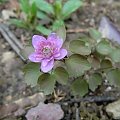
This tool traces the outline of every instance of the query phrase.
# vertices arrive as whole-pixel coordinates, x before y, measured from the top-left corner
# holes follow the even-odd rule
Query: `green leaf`
[[[29,0],[20,0],[20,6],[23,12],[26,12],[24,13],[28,14],[30,10],[30,7]]]
[[[57,67],[54,72],[54,74],[56,78],[57,81],[61,84],[66,85],[68,81],[68,78],[69,76],[67,72],[64,68],[60,67]]]
[[[52,30],[55,31],[59,30],[60,28],[64,26],[64,22],[61,20],[57,20],[53,23],[52,28]]]
[[[24,58],[25,59],[27,60],[29,55],[33,52],[34,52],[34,48],[31,46],[27,46],[25,47],[23,48],[25,49],[21,49],[20,53]]]
[[[62,25],[56,32],[58,36],[62,38],[64,42],[66,39],[66,32],[65,25]]]
[[[96,47],[97,52],[102,55],[107,55],[111,53],[113,49],[108,41],[102,40],[104,41],[99,42],[97,46]]]
[[[64,5],[62,11],[63,20],[64,19],[66,19],[69,15],[75,11],[81,6],[82,6],[82,1],[78,0],[68,0]]]
[[[86,94],[88,93],[88,85],[86,81],[86,80],[79,78],[75,80],[72,84],[71,88],[72,92],[74,95],[78,95],[82,97]]]
[[[98,86],[102,84],[102,77],[99,73],[95,73],[91,75],[88,81],[89,87],[92,91],[96,91],[95,90]]]
[[[75,41],[71,41],[69,47],[72,52],[78,54],[85,55],[89,55],[91,52],[91,47],[87,46],[86,46],[85,42],[78,40],[73,40]]]
[[[27,84],[32,86],[33,87],[37,85],[37,83],[38,79],[41,74],[40,70],[39,66],[40,68],[39,64],[33,63],[29,63],[24,67],[23,72],[24,70],[25,81]]]
[[[112,64],[110,60],[106,59],[105,59],[103,60],[102,60],[100,64],[101,68],[100,69],[105,72],[107,72],[112,68]]]
[[[50,4],[44,0],[37,0],[35,1],[38,8],[43,11],[49,14],[51,13],[54,14],[54,10],[52,4]]]
[[[98,57],[94,56],[88,56],[88,59],[87,59],[91,65],[93,67],[91,68],[98,69],[100,68],[100,59]]]
[[[95,29],[94,28],[90,28],[92,29],[89,29],[89,33],[91,37],[95,40],[99,41],[102,37],[101,33]]]
[[[31,12],[31,14],[32,16],[36,16],[37,12],[37,7],[34,1],[31,6],[31,10],[30,8]]]
[[[38,11],[37,12],[37,18],[45,20],[47,20],[51,21],[51,20],[44,12]]]
[[[87,61],[86,57],[76,54],[71,55],[67,60],[66,58],[65,62],[67,66],[67,69],[69,73],[70,77],[78,77],[84,74],[84,72],[90,69],[91,68],[91,64]]]
[[[45,35],[49,35],[52,31],[49,29],[48,29],[45,27],[41,25],[38,25],[36,28],[37,31]]]
[[[118,69],[114,69],[110,71],[109,71],[107,75],[107,80],[109,81],[110,85],[114,85],[115,86],[120,87],[120,70]]]
[[[113,62],[120,62],[120,49],[116,49],[112,51],[110,55],[111,58]]]
[[[57,19],[61,19],[62,7],[62,0],[57,0],[55,1],[53,7],[54,5],[54,12]]]
[[[17,27],[26,28],[27,28],[27,27],[24,21],[17,19],[10,19],[10,23],[16,25]]]
[[[48,95],[53,93],[55,86],[56,79],[54,75],[51,75],[47,73],[43,74],[39,77],[38,83],[40,86],[40,90],[44,92],[45,95]]]

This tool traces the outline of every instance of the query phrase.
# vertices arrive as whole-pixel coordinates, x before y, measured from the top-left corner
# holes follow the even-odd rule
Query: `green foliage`
[[[54,10],[52,4],[49,3],[44,0],[35,0],[37,7],[42,11],[49,14],[54,14]]]
[[[53,31],[55,31],[61,27],[61,24],[65,26],[64,24],[64,20],[66,19],[74,12],[80,7],[82,6],[82,2],[81,0],[77,0],[73,1],[74,0],[68,0],[67,2],[63,2],[63,0],[55,0],[53,4],[51,4],[47,2],[44,0],[35,0],[36,4],[38,8],[39,9],[37,14],[38,18],[43,19],[45,20],[46,18],[51,21],[52,19],[52,25],[51,27]]]
[[[12,19],[10,20],[11,24],[15,24],[18,28],[19,27],[27,29],[27,27],[26,23],[21,20],[17,19]]]
[[[38,81],[39,87],[40,85],[40,90],[44,92],[45,95],[48,95],[53,93],[55,86],[55,81],[56,83],[55,78],[54,76],[47,73],[44,73],[46,74],[42,74],[39,78]]]
[[[107,40],[103,40],[101,41],[100,41],[97,45],[96,49],[99,54],[104,55],[109,55],[112,51],[113,49],[110,43],[111,42],[105,41]]]
[[[115,86],[120,87],[120,69],[112,69],[114,70],[110,70],[107,74],[107,80],[109,81],[110,85],[114,85]]]
[[[87,81],[89,89],[93,91],[94,92],[103,82],[106,78],[109,81],[110,85],[114,85],[115,86],[120,87],[120,69],[119,65],[116,65],[116,63],[119,64],[120,62],[120,48],[106,39],[101,39],[101,35],[98,31],[94,29],[90,29],[89,33],[92,38],[93,39],[85,39],[88,37],[80,38],[81,39],[71,41],[69,47],[70,50],[73,54],[65,61],[67,68],[70,77],[76,78],[77,77],[86,78],[85,81]],[[72,88],[74,92],[72,92],[76,95],[78,95],[80,90],[80,85],[78,85],[80,81],[78,80],[73,82]],[[83,91],[87,89],[82,87]],[[104,71],[104,76],[103,74]]]
[[[29,5],[29,1],[27,0],[20,0],[20,5],[21,9],[24,13],[28,14],[30,9]]]
[[[107,72],[108,71],[113,67],[111,61],[108,59],[103,59],[100,64],[102,71]]]
[[[91,28],[89,31],[89,33],[92,39],[93,37],[93,39],[98,41],[101,40],[101,33],[96,30],[97,29]]]
[[[105,39],[101,39],[100,33],[95,30],[96,29],[91,29],[90,34],[92,38],[92,39],[88,36],[80,39],[71,41],[69,44],[69,52],[72,54],[60,62],[59,60],[59,63],[63,63],[62,65],[60,64],[59,65],[54,67],[52,71],[48,73],[41,73],[39,70],[39,64],[30,63],[24,68],[26,82],[30,85],[34,86],[38,84],[40,86],[40,90],[44,92],[47,95],[52,94],[54,90],[56,84],[54,83],[58,82],[59,84],[66,85],[72,90],[73,95],[78,95],[82,97],[86,95],[89,91],[90,90],[94,92],[98,87],[104,83],[103,81],[107,79],[109,81],[110,85],[113,85],[117,87],[120,87],[120,65],[119,67],[120,61],[120,50],[119,46],[115,46],[114,44],[109,41]],[[61,27],[57,27],[57,34],[65,40],[66,36],[66,32],[65,27],[62,23]],[[49,30],[44,28],[40,26],[40,29],[45,31],[44,32],[49,35]],[[27,54],[32,50],[30,46],[28,53]],[[71,82],[71,84],[68,83]]]
[[[114,49],[110,54],[110,58],[111,58],[113,62],[120,62],[120,49],[118,48],[119,49]]]
[[[53,23],[52,27],[52,30],[55,31],[57,31],[59,29],[63,26],[64,26],[64,22],[61,20],[57,20]]]
[[[33,30],[35,29],[37,16],[37,8],[35,2],[30,3],[30,1],[28,0],[20,0],[20,7],[22,12],[24,13],[25,17],[22,19],[21,20],[17,19],[11,19],[10,22],[15,25],[19,27],[28,29]]]
[[[67,69],[69,73],[70,77],[77,77],[82,76],[85,72],[86,71],[90,69],[91,67],[91,66],[86,57],[82,56],[78,54],[75,54],[71,55],[68,59],[67,58],[65,62],[67,66]]]
[[[75,40],[71,42],[69,48],[73,53],[84,55],[89,55],[91,52],[91,47],[86,45],[84,41],[76,40]]]
[[[63,25],[60,27],[59,28],[56,32],[58,36],[62,38],[64,42],[66,39],[66,30],[64,25]]]
[[[102,77],[101,74],[97,73],[95,73],[91,75],[88,81],[89,86],[90,90],[95,91],[95,89],[99,86],[97,85],[101,85],[102,81]]]
[[[86,81],[86,80],[80,78],[76,79],[72,84],[71,87],[72,92],[74,95],[78,95],[82,97],[86,94],[88,93],[88,85]]]
[[[41,74],[41,72],[40,72],[38,64],[34,63],[29,63],[25,66],[23,72],[24,70],[25,81],[27,84],[32,86],[33,87],[37,85],[37,83],[38,79]]]
[[[57,81],[61,84],[66,85],[68,82],[68,78],[69,76],[67,72],[64,68],[60,67],[57,67],[54,72],[54,76],[55,75]]]
[[[62,0],[55,0],[52,4],[44,0],[20,0],[20,6],[21,10],[24,14],[24,18],[20,20],[18,19],[11,19],[11,23],[16,25],[18,27],[24,28],[35,32],[39,32],[45,35],[48,35],[51,31],[56,31],[62,27],[63,26],[65,26],[64,21],[66,19],[81,6],[82,6],[82,2],[81,0],[77,0],[73,1],[74,0],[69,0],[66,2],[65,2]],[[39,20],[48,21],[47,25],[45,25],[45,26],[50,25],[51,25],[51,30],[44,27],[44,24],[43,22],[42,24],[40,23],[41,21]]]
[[[62,18],[65,19],[72,13],[77,10],[81,5],[82,7],[82,1],[80,0],[68,0],[64,5],[62,11]]]
[[[49,29],[48,29],[45,27],[41,25],[38,25],[36,28],[36,30],[45,35],[49,35],[52,31]]]
[[[0,4],[2,4],[7,1],[9,0],[0,0]]]
[[[61,19],[62,11],[62,0],[56,0],[53,5],[55,15],[56,19]]]

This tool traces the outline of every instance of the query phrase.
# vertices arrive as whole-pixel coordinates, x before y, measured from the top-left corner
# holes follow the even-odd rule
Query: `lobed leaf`
[[[85,42],[83,41],[77,40],[73,40],[75,41],[71,41],[69,47],[70,50],[74,53],[82,55],[89,55],[91,52],[91,47],[90,46],[86,46]]]
[[[114,50],[113,50],[109,56],[110,56],[113,62],[120,62],[120,49],[116,49]]]
[[[98,86],[102,84],[102,78],[101,74],[97,73],[95,73],[91,75],[88,81],[89,87],[92,91],[96,91],[95,90]]]
[[[69,76],[66,70],[62,67],[57,67],[54,71],[54,76],[55,76],[57,81],[61,84],[66,85],[68,81]]]
[[[108,59],[103,59],[100,64],[102,71],[107,72],[112,68],[112,62]]]
[[[102,55],[107,55],[111,53],[113,49],[108,41],[102,40],[101,43],[100,41],[96,47],[97,52],[101,54]]]
[[[114,69],[110,71],[107,73],[107,77],[106,75],[108,82],[109,80],[110,85],[114,85],[115,86],[120,87],[120,70],[118,69]]]
[[[38,83],[40,87],[40,90],[44,92],[45,95],[48,95],[53,93],[55,86],[56,79],[55,76],[48,73],[44,73],[46,74],[42,74],[39,78]]]
[[[86,81],[86,80],[79,78],[77,79],[72,83],[71,88],[73,95],[78,95],[82,97],[86,94],[88,93],[88,85]]]
[[[32,86],[33,87],[37,85],[38,80],[39,76],[43,73],[41,73],[39,68],[39,64],[33,63],[31,62],[29,63],[24,67],[23,72],[24,70],[25,81],[27,84]]]
[[[90,70],[91,66],[92,65],[88,62],[87,58],[78,54],[75,54],[71,55],[67,60],[66,58],[65,62],[67,66],[67,69],[69,73],[70,77],[78,77],[84,74],[85,71]]]

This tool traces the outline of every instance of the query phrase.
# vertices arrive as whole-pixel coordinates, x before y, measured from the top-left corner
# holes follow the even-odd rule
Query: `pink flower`
[[[62,48],[63,42],[63,41],[60,37],[55,34],[57,33],[52,33],[48,36],[47,41],[43,36],[35,35],[32,37],[32,44],[35,50],[35,52],[29,55],[29,60],[33,62],[37,62],[39,63],[40,61],[41,65],[41,70],[46,73],[47,72],[48,72],[53,68],[55,60],[59,60],[64,58],[67,54],[67,50]]]

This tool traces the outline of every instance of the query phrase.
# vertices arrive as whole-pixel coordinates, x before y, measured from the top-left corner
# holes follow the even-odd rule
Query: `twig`
[[[88,97],[76,99],[73,99],[64,101],[64,103],[68,103],[69,104],[74,103],[87,102],[85,101],[92,102],[111,102],[119,99],[120,97],[119,95],[119,97],[117,96],[118,97],[112,96],[90,96]]]
[[[88,29],[84,29],[78,28],[80,29],[69,29],[68,28],[67,33],[84,33],[88,32]]]
[[[14,35],[7,27],[8,26],[6,26],[2,24],[0,24],[0,31],[2,35],[5,39],[10,45],[13,49],[24,62],[26,62],[26,58],[25,60],[24,56],[21,55],[20,52],[23,47],[21,44]]]
[[[13,33],[12,33],[6,25],[2,24],[0,24],[0,25],[8,35],[12,40],[19,48],[19,49],[23,49],[23,46]]]

